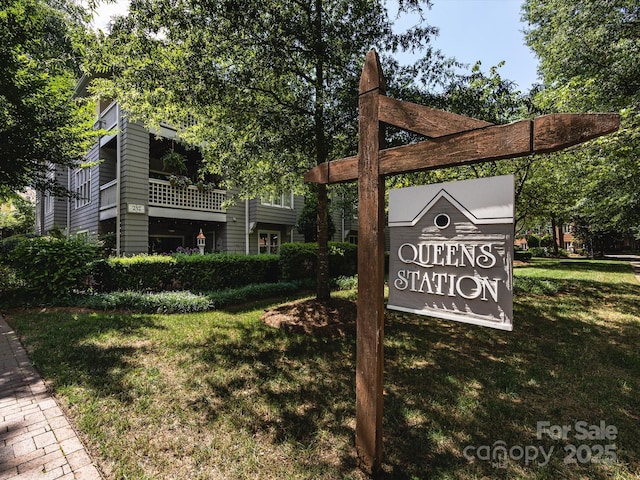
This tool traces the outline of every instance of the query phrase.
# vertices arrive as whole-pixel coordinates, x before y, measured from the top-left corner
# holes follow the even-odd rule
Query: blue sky
[[[502,77],[516,82],[522,92],[528,91],[533,83],[537,82],[537,60],[529,48],[525,45],[522,31],[526,26],[520,22],[520,8],[523,0],[432,0],[433,8],[426,13],[426,23],[440,28],[440,34],[433,44],[444,53],[472,66],[479,59],[482,63],[482,70],[487,72],[491,66],[497,65],[502,59],[507,63],[498,71]],[[110,17],[115,14],[122,14],[126,12],[127,0],[119,0],[114,4],[101,5],[100,16],[95,25],[103,30]],[[396,10],[389,5],[389,9],[392,14]]]
[[[532,85],[538,81],[536,70],[538,62],[532,51],[525,45],[522,30],[527,26],[520,22],[521,0],[432,0],[433,6],[426,14],[426,23],[440,28],[440,34],[433,44],[444,53],[472,66],[479,59],[482,63],[482,70],[486,72],[491,67],[504,60],[506,65],[498,71],[502,77],[516,82],[522,91],[528,91]]]

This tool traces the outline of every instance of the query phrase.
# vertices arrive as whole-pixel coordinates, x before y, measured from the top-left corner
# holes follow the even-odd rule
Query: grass
[[[51,384],[108,478],[149,479],[165,478],[214,479],[361,479],[354,450],[355,408],[355,342],[353,337],[326,338],[288,333],[264,326],[258,318],[269,305],[264,302],[237,310],[175,315],[136,315],[61,311],[12,313],[8,318],[28,347],[33,362]],[[636,479],[640,474],[640,286],[625,263],[544,259],[515,269],[515,276],[523,282],[514,302],[515,331],[506,332],[388,311],[385,334],[385,479],[458,479],[503,478],[542,479]],[[553,452],[547,465],[513,458],[496,468],[478,452],[501,444],[510,449],[529,446]],[[617,462],[564,464],[572,449],[582,446],[580,460],[586,460],[586,450],[598,454],[598,445],[614,445]],[[579,440],[575,431],[577,421],[616,426],[616,439]],[[566,439],[537,438],[536,425],[541,421],[572,427]],[[552,285],[551,293],[530,288],[540,284]],[[335,295],[354,296],[353,290]]]

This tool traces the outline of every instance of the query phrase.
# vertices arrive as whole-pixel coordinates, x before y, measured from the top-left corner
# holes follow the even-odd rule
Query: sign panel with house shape
[[[513,314],[512,265],[513,253],[514,179],[511,175],[398,189],[389,191],[390,264],[388,308],[510,331],[513,327]]]

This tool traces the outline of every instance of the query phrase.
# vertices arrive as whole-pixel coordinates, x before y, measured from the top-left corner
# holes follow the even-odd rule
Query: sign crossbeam
[[[358,155],[318,165],[303,176],[306,182],[326,184],[358,180],[358,283],[356,350],[356,448],[361,468],[374,476],[381,471],[383,454],[382,427],[383,400],[384,284],[384,176],[406,172],[439,168],[557,151],[619,129],[619,116],[615,114],[554,114],[504,125],[495,125],[479,120],[385,97],[385,80],[375,49],[367,53],[359,85],[359,138]],[[392,125],[425,136],[427,140],[414,144],[384,149],[384,125]]]
[[[487,124],[460,131],[440,130],[439,135],[419,143],[386,149],[379,151],[380,174],[387,175],[484,162],[494,160],[520,157],[532,154],[547,153],[558,151],[614,131],[619,127],[619,116],[615,114],[550,114],[530,120],[524,120],[505,125],[497,125]],[[304,177],[305,182],[330,184],[356,180],[358,176],[358,156],[352,156],[319,165],[307,172]],[[380,120],[387,119],[385,123],[416,132],[419,128],[410,121],[397,120],[390,124],[391,116],[385,115],[384,106],[389,103],[383,100]],[[432,109],[427,109],[440,118],[447,119],[460,116]],[[422,132],[436,133],[436,129],[426,128]]]

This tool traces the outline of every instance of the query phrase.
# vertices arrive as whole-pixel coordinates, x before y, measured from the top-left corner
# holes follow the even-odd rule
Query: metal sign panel
[[[389,191],[390,263],[388,308],[391,309],[512,331],[513,296],[512,283],[514,197],[514,178],[511,175],[397,189]]]

